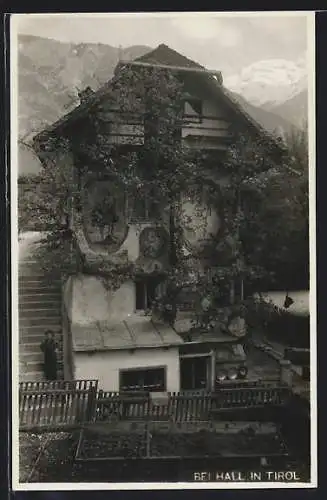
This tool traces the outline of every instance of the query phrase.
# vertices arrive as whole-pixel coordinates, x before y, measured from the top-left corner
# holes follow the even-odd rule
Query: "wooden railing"
[[[61,428],[78,426],[85,422],[91,422],[95,414],[95,405],[98,381],[94,380],[81,380],[69,381],[59,380],[48,382],[21,382],[19,385],[19,424],[20,430],[27,430],[45,428]]]
[[[19,389],[19,414],[20,430],[79,427],[86,423],[122,420],[192,422],[213,418],[214,414],[232,410],[277,406],[283,405],[290,395],[290,389],[281,386],[221,387],[217,392],[186,392],[159,394],[154,397],[147,393],[125,393],[97,391],[97,380],[77,380],[75,381],[31,382],[21,383]]]
[[[262,387],[257,386],[253,387],[246,387],[222,388],[217,392],[201,392],[168,393],[166,401],[162,404],[152,400],[150,396],[145,394],[126,395],[114,392],[98,391],[96,406],[96,421],[125,420],[169,420],[180,422],[210,419],[214,413],[234,409],[244,409],[283,405],[290,395],[290,390],[285,387]]]

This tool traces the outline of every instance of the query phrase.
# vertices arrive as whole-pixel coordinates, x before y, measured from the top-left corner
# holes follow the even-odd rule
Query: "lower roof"
[[[183,340],[170,326],[155,322],[149,317],[139,315],[135,314],[118,323],[98,322],[86,325],[73,324],[72,329],[72,343],[74,352],[84,352],[118,350],[128,350],[142,348],[155,348],[177,346],[183,344]]]

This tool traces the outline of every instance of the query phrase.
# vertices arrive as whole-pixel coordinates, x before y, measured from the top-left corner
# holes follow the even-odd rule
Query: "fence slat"
[[[88,421],[89,418],[93,418],[95,410],[95,404],[94,399],[98,386],[96,380],[86,380],[64,381],[60,380],[58,381],[35,381],[21,382],[19,385],[19,420],[21,428],[28,430],[28,428],[47,427],[56,425],[65,426],[76,422],[77,415],[81,422]]]
[[[190,392],[168,393],[167,404],[153,404],[149,393],[122,393],[99,390],[97,380],[76,380],[78,381],[22,382],[19,386],[19,420],[21,428],[37,427],[78,425],[98,421],[110,421],[114,419],[133,420],[152,420],[178,422],[193,422],[208,420],[213,410],[217,411],[232,408],[256,407],[266,405],[282,405],[290,394],[290,389],[284,387],[260,384],[235,386],[222,386],[215,392],[194,391]]]

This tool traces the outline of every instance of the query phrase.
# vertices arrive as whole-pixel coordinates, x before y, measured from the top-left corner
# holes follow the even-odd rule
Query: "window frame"
[[[211,354],[205,354],[200,356],[192,356],[192,355],[185,357],[180,357],[180,383],[181,391],[191,391],[208,390],[210,381],[211,359]],[[205,387],[201,386],[194,388],[197,375],[196,363],[202,362],[201,361],[205,363]],[[191,373],[190,371],[192,382],[192,388],[181,388],[184,386],[183,382],[183,375],[181,366],[182,362],[186,364],[188,362],[191,367]]]
[[[199,124],[203,123],[203,99],[198,98],[194,97],[188,97],[190,98],[185,98],[184,103],[183,121],[187,122],[187,124],[197,123]],[[186,113],[186,104],[188,104],[193,110],[195,114]],[[195,107],[193,107],[192,103],[195,103],[200,104],[201,110],[200,108],[200,113],[198,113]]]
[[[151,307],[148,303],[149,298],[148,289],[148,283],[151,282],[155,285],[154,296],[152,300],[153,301],[163,293],[163,280],[157,277],[148,276],[146,277],[142,277],[136,278],[134,282],[135,290],[135,313],[147,311]],[[137,299],[137,291],[139,285],[143,285],[143,302],[146,307],[142,308],[137,307],[138,300]],[[145,296],[145,301],[144,299]]]
[[[136,213],[136,204],[137,196],[130,196],[128,200],[127,212],[129,221],[139,223],[146,223],[152,221],[156,221],[160,219],[160,212],[159,205],[152,200],[148,198],[140,197],[141,201],[144,202],[144,211],[141,215]]]
[[[119,369],[119,392],[138,392],[138,390],[128,389],[123,389],[122,380],[124,373],[136,372],[147,372],[157,370],[162,370],[163,377],[163,381],[162,388],[155,390],[150,390],[144,386],[140,388],[140,392],[167,392],[167,365],[158,365],[154,366],[147,366]],[[144,376],[143,379],[144,381]]]

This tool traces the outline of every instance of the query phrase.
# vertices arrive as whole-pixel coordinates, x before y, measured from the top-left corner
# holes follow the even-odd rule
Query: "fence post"
[[[279,361],[280,365],[280,381],[281,383],[291,387],[292,383],[293,375],[291,367],[291,363],[290,361],[285,359],[282,359]]]
[[[90,386],[88,395],[88,399],[86,413],[86,422],[91,422],[95,420],[96,414],[95,416],[96,408],[96,398],[97,392],[95,387],[94,386]]]
[[[215,391],[216,369],[216,361],[215,352],[213,349],[213,353],[212,351],[210,361],[211,363],[211,374],[210,387],[210,391]]]

